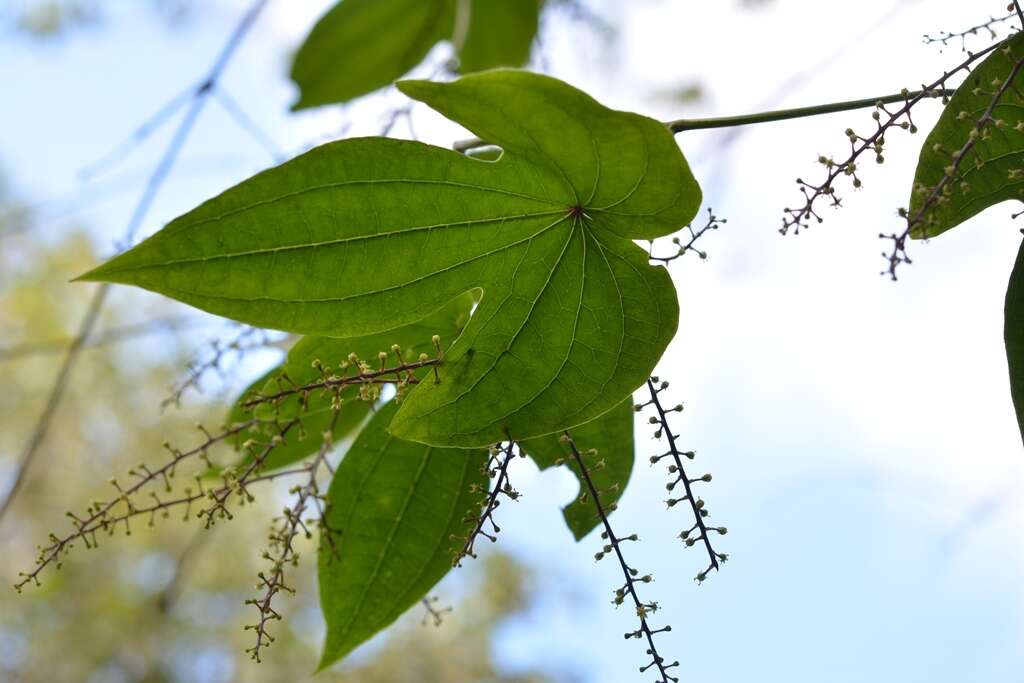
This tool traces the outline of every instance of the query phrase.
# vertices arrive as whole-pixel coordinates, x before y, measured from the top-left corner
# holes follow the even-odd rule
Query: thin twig
[[[212,435],[200,426],[205,440],[197,446],[186,451],[179,451],[164,443],[172,458],[154,470],[142,464],[129,472],[139,479],[129,487],[121,487],[115,478],[110,481],[118,492],[111,500],[90,505],[85,516],[80,517],[68,511],[67,515],[76,529],[63,537],[50,536],[50,545],[41,548],[33,571],[19,573],[22,578],[15,586],[19,590],[30,581],[38,584],[38,575],[48,566],[56,562],[59,569],[61,555],[69,550],[73,543],[80,539],[89,547],[96,547],[96,533],[103,531],[113,533],[122,522],[128,530],[128,520],[141,515],[150,515],[150,523],[154,521],[155,513],[186,504],[191,510],[191,503],[207,497],[213,503],[211,507],[200,511],[199,516],[207,518],[206,527],[212,526],[215,511],[224,510],[224,502],[232,492],[245,493],[245,486],[260,481],[290,474],[295,472],[278,472],[262,477],[253,476],[271,452],[298,420],[283,425],[280,431],[254,458],[242,475],[231,478],[220,489],[204,491],[201,478],[197,478],[197,491],[186,487],[184,496],[173,500],[160,500],[155,493],[151,493],[154,504],[140,507],[131,502],[133,496],[154,483],[161,482],[168,493],[171,489],[170,481],[181,462],[196,457],[205,458],[210,447],[243,432],[257,421],[251,420],[233,426],[216,435]],[[120,503],[126,507],[124,512],[115,515],[114,510]]]
[[[259,146],[264,150],[275,163],[281,163],[287,157],[274,141],[229,93],[221,87],[215,87],[212,92],[215,99],[222,108],[234,121],[240,129],[244,132]]]
[[[443,624],[443,614],[454,612],[453,607],[449,606],[442,608],[435,607],[435,603],[439,602],[439,598],[435,596],[429,596],[421,599],[420,601],[427,613],[422,619],[421,624],[425,626],[431,621],[436,628]]]
[[[110,328],[95,336],[85,344],[83,348],[95,348],[117,343],[125,340],[156,333],[167,332],[204,324],[204,321],[193,316],[178,316],[157,319]],[[0,349],[0,362],[35,356],[53,355],[65,351],[72,340],[63,339],[50,339],[27,342]]]
[[[233,31],[204,80],[194,92],[192,102],[161,159],[150,177],[122,236],[122,245],[126,246],[132,242],[192,130],[206,102],[209,93],[218,81],[255,21],[270,0],[255,0]],[[42,412],[37,420],[31,435],[20,456],[12,484],[0,508],[1,521],[24,482],[32,462],[44,440],[57,409],[62,399],[71,373],[98,319],[110,289],[110,283],[102,283],[96,288],[86,313],[61,365]]]
[[[193,537],[178,557],[173,575],[158,596],[157,601],[158,608],[162,613],[167,614],[173,609],[181,593],[182,586],[194,558],[212,536],[213,530],[200,530]]]
[[[653,252],[654,242],[650,242],[649,255],[649,260],[665,263],[669,263],[692,251],[696,253],[701,260],[707,259],[708,253],[695,247],[696,242],[706,233],[712,230],[716,230],[728,221],[715,215],[712,209],[708,207],[707,212],[708,216],[707,220],[701,228],[695,231],[691,224],[686,226],[686,230],[690,233],[690,237],[684,244],[679,237],[673,237],[672,242],[677,248],[675,253],[668,256],[655,256]]]
[[[922,37],[925,44],[939,43],[944,47],[948,45],[949,41],[959,39],[961,43],[961,52],[967,52],[966,47],[967,37],[976,35],[980,30],[986,30],[993,41],[999,36],[992,26],[1006,22],[1017,16],[1017,12],[1011,12],[1003,16],[997,17],[991,17],[987,20],[963,30],[954,32],[946,31],[941,32],[938,36],[933,36],[926,34]]]
[[[80,169],[77,174],[80,179],[89,180],[103,173],[126,155],[134,148],[156,131],[195,96],[197,85],[191,84],[160,107],[155,113],[136,128],[131,134],[108,153]]]
[[[160,407],[164,410],[170,406],[179,407],[184,394],[190,390],[200,391],[203,379],[211,371],[220,371],[222,365],[230,355],[240,360],[248,351],[269,346],[270,340],[265,330],[248,326],[242,326],[241,330],[229,341],[225,343],[218,338],[208,344],[209,356],[203,361],[195,360],[189,363],[185,378],[173,386],[170,394],[162,400]]]

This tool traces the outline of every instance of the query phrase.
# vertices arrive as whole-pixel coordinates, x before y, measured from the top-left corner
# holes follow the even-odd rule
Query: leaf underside
[[[482,300],[466,328],[445,357],[440,384],[424,382],[409,394],[391,427],[396,436],[443,446],[480,447],[511,438],[522,440],[588,422],[618,404],[646,379],[676,331],[679,310],[674,288],[664,268],[649,265],[646,252],[631,241],[668,235],[691,221],[700,203],[700,190],[668,129],[653,119],[607,109],[583,93],[553,78],[517,71],[491,71],[448,83],[404,82],[400,89],[505,150],[499,162],[484,162],[420,143],[376,138],[345,140],[325,145],[244,182],[181,217],[138,246],[86,275],[84,279],[135,284],[209,311],[256,325],[321,336],[358,336],[379,333],[417,320],[466,291],[482,289]]]
[[[385,431],[397,408],[393,403],[382,408],[364,428],[337,469],[327,495],[327,524],[332,539],[321,538],[319,557],[320,604],[328,627],[320,668],[328,667],[392,622],[423,597],[451,569],[454,552],[452,536],[465,535],[465,518],[475,518],[480,512],[480,492],[471,493],[473,486],[487,488],[486,451],[459,449],[442,449],[397,439]]]
[[[1021,72],[993,110],[993,118],[1005,124],[987,126],[988,135],[981,137],[959,168],[957,178],[949,184],[950,192],[924,216],[921,224],[915,227],[911,234],[915,239],[931,238],[953,228],[989,207],[1007,200],[1024,200],[1024,129],[1017,128],[1024,120],[1024,72]],[[989,105],[996,90],[1008,78],[1015,63],[1024,56],[1024,33],[1018,33],[1006,41],[1010,54],[1000,48],[989,55],[956,90],[924,144],[915,175],[909,210],[911,216],[915,216],[935,187],[940,183],[952,161],[952,155],[964,146],[978,121]]]
[[[1024,440],[1024,243],[1022,243],[1017,255],[1007,288],[1004,311],[1004,339],[1007,356],[1011,394],[1014,405],[1020,432]]]
[[[470,0],[470,13],[469,24],[464,43],[458,53],[459,72],[465,74],[500,67],[515,67],[523,65],[528,61],[532,44],[537,32],[541,0]]]
[[[390,85],[421,63],[433,47],[441,41],[454,40],[454,33],[461,30],[456,26],[457,0],[343,0],[330,9],[316,24],[298,51],[292,65],[291,78],[300,89],[300,97],[291,109],[296,110],[349,101]],[[517,67],[526,63],[537,31],[541,1],[535,0],[467,0],[468,13],[463,43],[457,53],[459,72],[464,74],[499,67]]]
[[[328,11],[317,23],[298,51],[292,66],[291,78],[300,88],[300,98],[291,109],[297,110],[351,100],[391,84],[421,62],[435,44],[451,35],[454,18],[454,0],[343,0]]]
[[[572,430],[573,439],[582,452],[594,448],[598,450],[597,456],[585,456],[589,474],[596,488],[603,492],[601,500],[606,509],[617,503],[629,481],[635,461],[634,426],[635,413],[631,396],[614,408],[596,419]],[[522,442],[521,446],[542,470],[552,467],[560,460],[580,479],[579,469],[573,459],[568,445],[562,442],[558,433]],[[579,541],[600,524],[591,500],[581,500],[578,496],[563,509],[563,516],[575,539]],[[581,480],[580,492],[586,490]],[[598,462],[603,462],[602,466],[594,467]]]

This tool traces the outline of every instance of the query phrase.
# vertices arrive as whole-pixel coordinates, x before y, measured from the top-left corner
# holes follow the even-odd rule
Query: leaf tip
[[[328,652],[325,648],[317,665],[311,675],[316,675],[321,673],[327,669],[336,662],[338,658],[331,655]]]
[[[68,281],[72,283],[83,282],[100,282],[104,281],[104,265],[101,265],[73,278]]]
[[[422,95],[430,88],[440,85],[425,79],[407,79],[395,82],[395,86],[400,92],[409,97],[416,100],[420,100]]]
[[[563,516],[567,526],[573,536],[575,542],[581,542],[597,525],[596,521],[591,527],[586,528],[574,521],[566,511],[563,511]]]
[[[136,262],[136,250],[133,249],[115,256],[71,280],[71,282],[97,282],[135,284],[129,273]]]
[[[289,106],[288,112],[295,113],[307,110],[318,106],[318,103],[310,101],[310,100],[305,94],[300,91],[299,97]]]
[[[945,230],[929,230],[927,226],[917,225],[919,226],[914,227],[908,232],[908,236],[913,240],[924,240],[933,238]]]

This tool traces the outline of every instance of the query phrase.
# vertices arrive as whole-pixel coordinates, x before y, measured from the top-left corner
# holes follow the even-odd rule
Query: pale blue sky
[[[646,593],[658,601],[675,630],[658,639],[664,655],[680,659],[685,682],[1018,681],[1024,664],[1024,457],[1009,401],[1001,337],[1002,296],[1020,236],[1007,206],[995,208],[929,245],[912,245],[915,262],[896,285],[881,277],[879,232],[900,229],[894,210],[906,202],[921,136],[893,135],[885,166],[865,168],[863,192],[847,192],[846,208],[799,238],[778,235],[782,208],[799,199],[793,178],[815,174],[817,153],[843,153],[845,127],[871,128],[868,112],[750,128],[726,151],[717,132],[690,132],[678,138],[704,184],[707,202],[730,223],[706,239],[709,261],[685,260],[672,266],[682,305],[682,326],[660,373],[673,380],[672,397],[688,404],[678,423],[685,443],[699,452],[696,469],[716,477],[702,492],[716,521],[731,530],[719,544],[733,559],[699,588],[692,580],[703,558],[672,539],[689,524],[682,509],[664,510],[664,470],[641,463],[613,521],[620,530],[639,533],[644,542],[630,548],[633,564],[656,575]],[[778,0],[768,8],[740,11],[740,2],[606,2],[622,31],[612,57],[593,36],[572,34],[558,21],[543,34],[549,70],[615,106],[666,118],[751,112],[765,102],[785,106],[884,94],[919,84],[959,60],[958,50],[922,45],[920,34],[967,26],[1002,10],[1003,2],[864,0],[855,4]],[[110,251],[170,130],[161,132],[94,184],[82,184],[75,173],[118,143],[129,131],[206,70],[244,4],[243,0],[220,0],[191,23],[171,32],[126,2],[112,4],[115,21],[45,46],[5,36],[0,48],[0,164],[17,190],[50,219],[39,230],[56,234],[72,220],[88,224],[102,250]],[[538,473],[526,462],[512,474],[524,500],[501,509],[501,545],[536,564],[582,600],[549,600],[530,618],[511,624],[495,647],[507,667],[542,664],[601,683],[653,679],[636,673],[643,647],[622,637],[634,618],[610,605],[611,590],[621,582],[612,563],[595,564],[596,535],[575,546],[559,520],[558,506],[572,497],[575,485],[565,473]],[[225,86],[282,149],[295,151],[355,118],[358,132],[370,132],[389,94],[347,112],[287,113],[295,93],[285,77],[288,54],[327,2],[274,0],[225,77]],[[213,105],[207,110],[146,225],[148,231],[270,163],[269,157]],[[416,109],[417,132],[428,141],[447,146],[462,133],[429,112]],[[701,80],[709,97],[696,109],[651,94]],[[639,454],[655,448],[639,424]],[[935,108],[916,117],[923,129],[934,120]],[[833,58],[837,47],[860,40],[858,45]],[[792,74],[809,76],[778,91]]]

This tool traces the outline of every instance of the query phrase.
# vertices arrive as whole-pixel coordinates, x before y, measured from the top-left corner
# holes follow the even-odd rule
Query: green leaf
[[[293,110],[349,101],[389,85],[418,65],[439,41],[452,40],[456,27],[456,7],[461,0],[342,0],[320,19],[302,45],[293,62],[291,78],[300,88],[300,97]],[[468,73],[503,66],[520,66],[526,63],[537,31],[542,0],[465,0],[468,11],[464,38],[458,52],[460,73]]]
[[[1011,394],[1015,409],[1019,428],[1024,440],[1024,243],[1021,244],[1011,275],[1006,294],[1004,312],[1004,339],[1007,356]]]
[[[532,44],[537,32],[541,2],[537,0],[469,0],[470,9],[469,22],[464,43],[459,51],[459,71],[464,74],[499,67],[516,67],[524,65],[528,61]]]
[[[573,429],[572,436],[581,452],[594,448],[598,450],[597,457],[584,455],[593,484],[600,491],[604,491],[601,500],[606,509],[618,502],[630,479],[635,459],[634,422],[635,413],[631,396],[610,411],[590,422]],[[572,470],[580,482],[580,492],[585,491],[578,467],[573,459],[568,445],[562,442],[558,433],[523,442],[520,444],[542,470],[557,465],[560,461]],[[563,509],[564,520],[578,542],[600,524],[590,499],[582,501],[577,497]],[[592,467],[599,462],[605,463],[599,467]]]
[[[911,236],[917,239],[934,237],[958,225],[991,206],[1007,200],[1024,198],[1024,128],[1020,127],[1024,119],[1024,72],[1021,72],[993,110],[993,118],[1004,122],[997,127],[990,126],[961,164],[958,177],[949,184],[950,193],[938,204],[928,211],[922,222],[912,230]],[[916,215],[932,191],[942,180],[952,161],[952,155],[963,147],[974,130],[977,121],[991,103],[994,92],[1008,78],[1015,63],[1024,56],[1024,33],[1017,33],[984,60],[955,92],[924,144],[916,172],[909,210],[911,216]]]
[[[298,51],[292,66],[291,78],[300,88],[300,99],[292,106],[294,110],[348,101],[389,85],[415,67],[438,41],[448,38],[453,31],[454,5],[453,0],[343,0],[326,13],[317,23]]]
[[[248,421],[254,416],[262,421],[240,433],[235,442],[239,445],[249,438],[265,441],[280,431],[278,425],[300,416],[302,429],[288,435],[283,443],[272,450],[263,464],[263,470],[270,471],[298,462],[317,452],[321,442],[320,435],[329,428],[332,417],[333,392],[313,392],[305,400],[300,396],[292,396],[274,404],[262,403],[254,411],[246,407],[246,402],[258,395],[272,395],[290,388],[311,384],[321,379],[321,372],[313,365],[316,361],[326,372],[338,367],[352,352],[362,359],[375,363],[380,351],[388,353],[391,365],[397,361],[391,349],[396,344],[401,347],[403,359],[407,362],[414,361],[421,352],[434,353],[432,338],[436,333],[446,345],[455,340],[468,320],[475,298],[467,293],[421,321],[393,330],[363,337],[347,338],[303,337],[289,352],[285,362],[258,379],[238,397],[229,415],[228,424],[233,425]],[[372,402],[358,398],[358,387],[343,388],[339,395],[344,400],[332,433],[335,443],[351,434],[364,422],[372,407]],[[254,456],[248,451],[239,466],[247,466]]]
[[[322,536],[319,557],[320,602],[327,625],[327,636],[319,668],[332,664],[389,624],[423,597],[451,569],[454,552],[451,537],[465,532],[465,519],[480,514],[480,488],[487,490],[486,451],[458,449],[440,449],[398,439],[385,431],[397,408],[392,402],[379,411],[359,436],[337,469],[327,495],[329,539]]]
[[[676,331],[679,305],[667,270],[649,264],[646,251],[632,241],[668,235],[691,221],[700,203],[700,190],[670,132],[659,121],[605,108],[582,92],[550,77],[515,71],[489,71],[450,83],[404,82],[401,89],[505,150],[499,162],[484,162],[421,143],[375,138],[345,140],[325,145],[244,182],[180,218],[133,249],[89,273],[83,279],[135,284],[212,312],[256,325],[327,337],[369,335],[415,321],[462,293],[478,288],[484,292],[475,314],[443,361],[440,383],[424,382],[411,391],[391,427],[396,436],[438,445],[478,448],[510,437],[522,440],[582,424],[610,410],[644,382]]]

